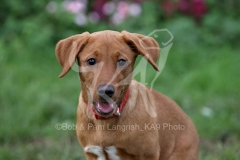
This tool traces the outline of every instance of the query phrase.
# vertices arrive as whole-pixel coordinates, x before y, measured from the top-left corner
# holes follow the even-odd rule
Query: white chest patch
[[[98,156],[97,160],[106,160],[106,159],[103,152],[103,148],[99,146],[88,146],[84,148],[84,151],[88,153],[91,153],[97,156]]]
[[[105,150],[108,154],[108,156],[110,160],[120,160],[120,158],[117,154],[117,151],[116,147],[112,146],[108,147],[107,146]]]
[[[104,150],[103,147],[99,146],[88,146],[84,148],[84,151],[87,153],[91,153],[97,156],[98,156],[97,160],[106,160],[106,158],[104,154]],[[117,154],[117,150],[116,147],[112,146],[108,146],[110,147],[106,147],[105,150],[107,153],[110,160],[120,160],[120,158]]]

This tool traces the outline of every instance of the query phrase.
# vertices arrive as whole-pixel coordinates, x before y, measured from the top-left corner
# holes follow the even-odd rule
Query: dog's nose
[[[114,87],[111,85],[100,85],[98,88],[98,92],[99,96],[103,97],[103,98],[107,96],[110,97],[112,97],[114,95],[115,91]]]

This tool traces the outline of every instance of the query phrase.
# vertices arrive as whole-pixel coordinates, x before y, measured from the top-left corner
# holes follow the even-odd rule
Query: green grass
[[[0,42],[0,47],[4,49],[0,55],[0,77],[1,75],[0,92],[0,159],[10,160],[23,159],[56,159],[67,160],[84,159],[80,146],[77,141],[75,130],[61,131],[55,129],[55,123],[62,123],[75,124],[76,118],[76,111],[80,86],[77,73],[72,71],[63,78],[58,79],[61,68],[55,57],[54,50],[54,45],[47,48],[33,50],[28,48],[17,38],[11,45]],[[164,69],[154,85],[155,89],[165,94],[175,100],[193,120],[196,126],[201,139],[200,154],[200,160],[235,160],[240,159],[240,130],[239,119],[240,112],[239,108],[240,100],[240,78],[239,74],[240,66],[239,64],[240,60],[239,48],[235,49],[227,46],[216,47],[212,46],[196,45],[191,48],[184,47],[183,44],[174,44],[171,49]],[[155,71],[148,65],[146,81],[150,84],[155,75]],[[203,114],[204,110],[210,111],[209,115]],[[139,80],[139,75],[135,77]]]

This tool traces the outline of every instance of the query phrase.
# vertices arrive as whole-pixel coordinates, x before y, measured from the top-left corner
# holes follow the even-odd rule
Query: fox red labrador
[[[143,56],[153,67],[157,71],[159,70],[156,64],[160,50],[158,43],[153,38],[138,34],[125,31],[119,32],[107,30],[93,33],[91,34],[87,32],[70,37],[59,42],[56,47],[56,55],[58,60],[62,67],[62,71],[59,77],[63,77],[71,68],[74,64],[76,60],[79,66],[79,74],[82,90],[80,94],[77,112],[77,135],[80,143],[84,150],[87,160],[186,160],[198,160],[198,151],[199,139],[194,125],[190,119],[177,104],[167,97],[162,94],[150,89],[132,78],[135,60],[138,55]]]

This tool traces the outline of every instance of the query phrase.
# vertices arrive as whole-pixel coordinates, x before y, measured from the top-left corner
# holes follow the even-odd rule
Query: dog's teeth
[[[117,115],[120,116],[120,112],[118,107],[117,111]]]

